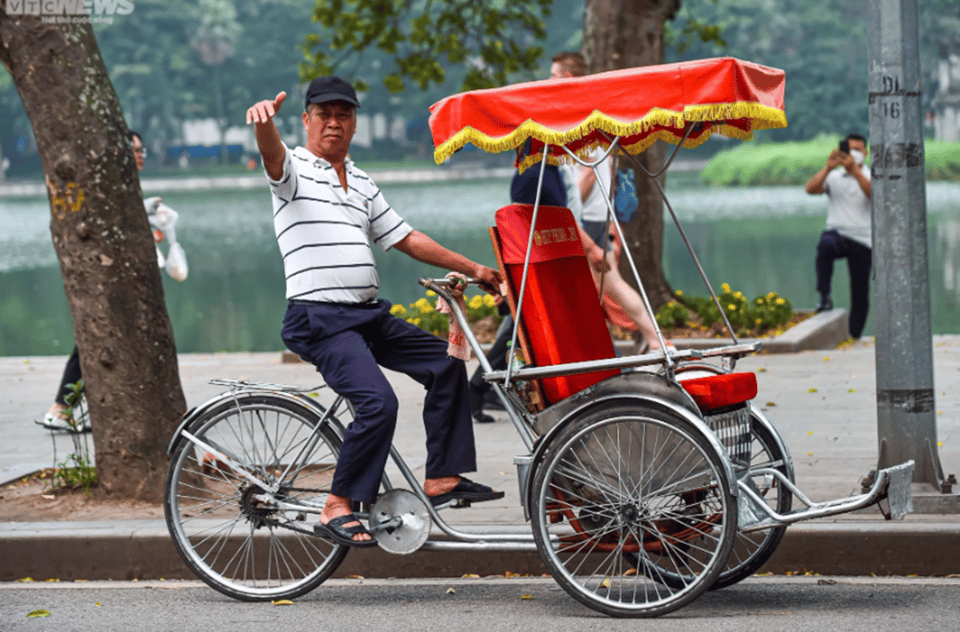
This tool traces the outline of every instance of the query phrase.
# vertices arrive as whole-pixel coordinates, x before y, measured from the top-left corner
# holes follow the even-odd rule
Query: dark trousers
[[[598,246],[602,249],[606,247],[605,241],[606,242],[609,229],[609,224],[605,221],[600,222],[584,220],[581,224],[584,230]]]
[[[823,232],[817,247],[817,253],[815,263],[817,279],[817,291],[823,294],[831,294],[831,282],[835,260],[846,258],[850,279],[851,305],[849,323],[849,333],[854,338],[859,338],[865,326],[869,307],[869,284],[872,261],[872,249],[831,230]]]
[[[66,397],[74,391],[68,386],[79,382],[82,378],[78,351],[75,346],[66,364],[59,389],[54,401],[64,406],[67,406]]]
[[[464,362],[447,354],[447,342],[389,313],[390,302],[380,300],[359,305],[290,303],[284,318],[282,337],[289,349],[314,365],[331,388],[354,404],[356,416],[347,428],[331,488],[332,493],[363,502],[375,502],[397,422],[398,399],[380,367],[407,374],[426,388],[423,412],[427,446],[426,478],[456,475],[476,470],[476,457]]]
[[[496,338],[485,356],[494,371],[507,369],[507,349],[512,338],[513,328],[513,322],[512,317],[508,315],[500,325]],[[483,410],[483,398],[491,388],[491,383],[483,379],[483,366],[478,366],[470,379],[469,386],[474,399],[472,408],[474,412]]]

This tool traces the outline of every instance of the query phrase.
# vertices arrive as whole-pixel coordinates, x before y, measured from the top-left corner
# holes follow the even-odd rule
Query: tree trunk
[[[680,6],[680,0],[586,0],[584,22],[583,51],[590,73],[664,63],[663,26],[665,21],[672,18]],[[673,293],[664,275],[662,262],[663,250],[663,211],[662,200],[654,184],[645,174],[635,173],[636,190],[639,200],[639,207],[633,219],[622,226],[626,240],[625,247],[629,248],[651,302],[655,310],[673,298]],[[648,171],[655,172],[662,166],[665,155],[660,142],[636,157]],[[621,258],[621,274],[635,286],[633,274],[625,256]],[[629,165],[628,159],[621,159],[621,165]]]
[[[7,15],[4,6],[0,10],[0,58],[10,72],[32,124],[44,169],[51,209],[51,231],[72,316],[93,427],[100,488],[110,495],[154,501],[162,499],[167,443],[185,409],[172,330],[164,302],[161,280],[124,119],[89,24],[44,24],[40,17]]]

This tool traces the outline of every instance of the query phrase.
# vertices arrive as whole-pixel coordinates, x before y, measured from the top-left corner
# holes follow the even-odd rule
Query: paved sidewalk
[[[877,452],[874,345],[862,341],[847,349],[749,357],[738,363],[738,370],[758,371],[760,393],[756,401],[777,426],[793,455],[798,486],[813,500],[820,501],[860,493],[860,479],[876,466]],[[960,572],[960,514],[913,514],[898,522],[885,522],[875,511],[867,511],[793,525],[765,570],[776,572],[807,570],[828,574],[948,574]],[[0,523],[0,581],[23,577],[73,579],[109,579],[190,577],[174,550],[162,520],[139,520],[133,515],[130,520],[109,522],[41,523]],[[47,407],[59,380],[64,357],[0,358],[0,483],[54,463],[54,448],[49,434],[32,423]],[[355,550],[347,557],[337,574],[374,577],[487,575],[508,572],[543,573],[544,569],[535,553],[418,552],[409,556],[393,556],[378,550]],[[525,452],[514,428],[501,412],[497,423],[475,426],[479,458],[478,479],[508,492],[505,499],[447,513],[450,522],[464,528],[529,530],[519,507],[514,456]],[[180,357],[180,372],[188,405],[197,405],[222,390],[206,382],[214,376],[313,386],[322,382],[308,364],[282,364],[280,352],[248,354],[187,354]],[[938,435],[944,473],[960,473],[960,336],[936,336],[933,341]],[[423,477],[424,434],[420,417],[423,389],[403,375],[389,374],[402,403],[396,443],[418,477]],[[57,458],[62,459],[72,448],[69,437],[56,437]],[[940,498],[933,490],[915,485],[915,494]],[[948,504],[957,505],[957,495],[950,495]]]

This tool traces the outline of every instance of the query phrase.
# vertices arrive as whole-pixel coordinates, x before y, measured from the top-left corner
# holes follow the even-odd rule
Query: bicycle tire
[[[295,598],[310,591],[327,579],[343,560],[349,548],[317,538],[302,523],[307,515],[273,509],[255,497],[264,491],[230,469],[228,465],[184,438],[174,448],[165,484],[165,520],[180,556],[196,575],[215,590],[240,601],[258,601]],[[328,424],[318,427],[322,414],[307,406],[270,393],[244,394],[215,406],[190,424],[188,431],[237,461],[266,484],[273,485],[317,431],[317,443],[278,487],[277,497],[320,509],[326,500],[341,441]]]

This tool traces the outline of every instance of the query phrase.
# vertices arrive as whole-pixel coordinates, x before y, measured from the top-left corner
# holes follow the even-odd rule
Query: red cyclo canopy
[[[430,125],[435,145],[435,161],[440,164],[468,143],[493,153],[521,147],[529,137],[533,139],[530,154],[523,157],[521,169],[542,158],[543,145],[550,145],[551,163],[566,157],[561,145],[582,156],[597,146],[610,144],[601,132],[622,137],[620,147],[636,155],[658,140],[679,143],[689,123],[699,123],[683,145],[694,148],[715,132],[748,141],[754,130],[784,127],[784,71],[732,58],[718,58],[613,71],[577,78],[543,80],[457,94],[441,100],[431,107]]]

